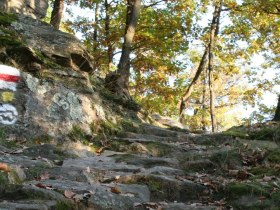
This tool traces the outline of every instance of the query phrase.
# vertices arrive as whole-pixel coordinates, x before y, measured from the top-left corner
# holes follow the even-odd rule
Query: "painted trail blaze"
[[[16,90],[17,84],[20,79],[20,71],[15,68],[8,66],[4,65],[0,65],[0,88],[3,102],[9,102],[13,101],[14,97],[13,91],[14,93]],[[11,125],[15,123],[17,121],[18,117],[18,113],[16,108],[11,104],[5,103],[7,104],[1,104],[0,107],[0,124]],[[7,90],[11,91],[12,92],[7,92]]]
[[[19,82],[20,76],[20,72],[16,69],[12,67],[4,65],[0,65],[0,89],[8,89],[14,91],[16,91],[16,87],[18,80]]]

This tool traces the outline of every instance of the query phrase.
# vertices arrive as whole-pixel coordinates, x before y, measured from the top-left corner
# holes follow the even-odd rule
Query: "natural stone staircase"
[[[4,146],[0,147],[1,154],[0,162],[8,165],[9,170],[2,170],[0,175],[0,209],[95,209],[99,210],[151,209],[177,210],[198,209],[202,210],[215,209],[224,209],[231,208],[223,198],[228,196],[229,192],[227,186],[233,178],[220,172],[242,170],[242,160],[232,158],[240,154],[236,150],[241,148],[246,140],[235,139],[221,135],[197,135],[163,129],[155,126],[145,124],[139,129],[140,133],[124,132],[111,139],[107,149],[99,154],[87,151],[85,147],[71,149],[65,145],[59,146],[48,144],[34,145],[27,148],[18,147],[11,149]],[[257,148],[270,147],[270,149],[279,149],[278,145],[272,142],[265,144],[261,141],[250,141],[252,149],[255,144]],[[251,191],[243,199],[257,199]],[[279,177],[274,181],[279,184]]]

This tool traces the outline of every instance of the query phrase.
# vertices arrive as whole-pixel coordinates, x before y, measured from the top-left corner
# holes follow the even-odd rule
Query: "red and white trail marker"
[[[0,65],[0,89],[7,90],[16,91],[17,84],[20,79],[20,71],[15,68],[8,66],[4,65]],[[15,123],[17,121],[18,115],[17,109],[11,104],[0,104],[0,124],[11,125]]]
[[[20,71],[15,68],[8,66],[4,65],[0,65],[0,89],[6,89],[14,91],[16,91],[16,87],[18,82],[20,79]]]

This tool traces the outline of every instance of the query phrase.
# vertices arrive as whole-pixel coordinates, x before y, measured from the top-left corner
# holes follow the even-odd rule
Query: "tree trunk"
[[[96,2],[95,4],[94,17],[93,40],[92,46],[93,46],[94,59],[92,74],[98,70],[98,66],[100,66],[98,59],[99,59],[98,56],[96,56],[98,52],[97,53],[98,45],[98,31],[99,15],[99,2]]]
[[[97,1],[95,4],[95,11],[94,20],[95,22],[93,36],[93,48],[95,52],[97,49],[98,44],[97,39],[98,35],[98,31],[99,15],[99,4]]]
[[[51,15],[51,17],[50,24],[57,29],[59,29],[62,18],[63,11],[64,7],[64,0],[54,0],[53,9]]]
[[[203,84],[203,88],[202,103],[202,121],[201,119],[202,126],[202,130],[205,131],[206,131],[206,113],[207,109],[206,106],[207,108],[206,103],[206,95],[207,79],[207,71],[204,71]]]
[[[278,97],[278,102],[277,106],[273,120],[274,121],[280,121],[280,93]]]
[[[218,35],[221,9],[222,5],[222,1],[220,1],[220,4],[215,6],[215,10],[213,16],[210,33],[209,52],[209,56],[208,71],[209,71],[208,75],[208,79],[210,96],[210,111],[212,128],[212,132],[216,132],[217,128],[217,125],[215,115],[215,107],[214,103],[215,99],[213,84],[213,61],[214,57],[213,50],[215,42],[215,37]]]
[[[135,32],[138,16],[139,18],[141,4],[141,0],[128,0],[127,3],[126,26],[124,38],[124,42],[122,48],[122,52],[117,71],[115,72],[110,73],[106,76],[105,83],[107,88],[118,95],[122,97],[127,99],[131,99],[131,97],[129,91],[129,87],[130,65],[130,57],[133,38],[135,34]]]
[[[110,4],[108,4],[108,0],[105,0],[105,32],[106,40],[107,50],[108,66],[108,72],[112,69],[113,63],[113,46],[109,38],[110,34],[110,15],[109,11],[110,7]]]
[[[208,48],[207,46],[204,52],[203,57],[201,58],[199,66],[194,77],[192,81],[188,87],[186,91],[181,99],[180,104],[179,117],[179,121],[182,122],[183,120],[183,111],[188,107],[188,103],[192,92],[195,84],[196,84],[202,72],[205,68],[207,62]]]

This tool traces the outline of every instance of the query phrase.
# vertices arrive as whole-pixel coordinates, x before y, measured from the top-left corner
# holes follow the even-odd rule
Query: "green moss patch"
[[[171,151],[172,153],[172,148],[171,146],[160,143],[154,142],[150,142],[144,145],[146,146],[146,147],[153,156],[160,157],[164,156],[170,153]]]
[[[259,166],[251,168],[248,172],[256,176],[252,177],[254,179],[259,178],[263,178],[265,176],[278,176],[279,174],[279,170],[275,169],[276,168],[261,166]]]
[[[62,69],[63,68],[52,60],[45,56],[40,52],[39,51],[35,51],[35,53],[36,57],[42,61],[45,65],[51,68],[58,68]]]
[[[244,126],[244,125],[236,127],[233,127],[222,133],[225,135],[236,137],[239,137],[244,139],[261,140],[266,140],[271,141],[280,142],[280,123],[271,123],[267,122],[269,123],[257,124],[249,126]]]
[[[19,46],[23,43],[18,39],[13,38],[15,37],[6,36],[1,36],[0,39],[0,46]]]
[[[27,180],[33,180],[40,177],[46,170],[50,168],[49,165],[45,164],[46,165],[41,165],[35,166],[25,170]]]
[[[251,182],[249,183],[232,183],[227,186],[225,192],[223,192],[221,196],[226,197],[229,204],[233,206],[235,210],[236,209],[262,210],[265,209],[272,209],[274,210],[279,209],[280,199],[280,193],[279,189],[275,191],[270,185],[262,185],[259,183],[255,182]]]
[[[3,186],[6,185],[9,181],[8,182],[7,174],[5,172],[1,171],[0,172],[0,190],[2,185]]]
[[[55,207],[56,210],[71,210],[75,209],[74,206],[69,203],[67,203],[62,201],[58,201]]]
[[[268,152],[268,154],[266,158],[266,160],[270,162],[271,163],[279,164],[280,162],[280,150],[279,148]]]
[[[222,169],[224,170],[235,169],[242,165],[242,159],[238,151],[239,150],[225,150],[227,151],[222,151],[215,153],[210,157],[210,161],[217,165]]]
[[[228,184],[226,192],[230,199],[234,199],[238,198],[242,196],[248,195],[253,196],[268,196],[270,195],[265,188],[265,187],[257,183],[233,183],[229,185]]]
[[[7,27],[11,25],[11,23],[17,20],[17,16],[14,14],[12,14],[0,12],[0,35],[1,33],[0,40],[0,46],[19,46],[23,44],[23,43],[20,37],[16,32],[9,28]]]
[[[109,149],[115,151],[120,152],[124,151],[124,148],[128,148],[129,144],[128,142],[117,140],[113,140],[115,141],[111,141],[109,145]]]
[[[121,129],[121,127],[117,124],[107,120],[103,121],[99,120],[101,121],[94,121],[91,125],[91,127],[92,133],[98,136],[103,137],[107,135],[109,136],[113,136],[117,134]]]
[[[140,127],[139,124],[136,123],[130,120],[122,119],[120,123],[120,124],[122,128],[122,130],[130,132],[134,132],[136,133],[140,131]]]
[[[4,26],[8,26],[11,25],[12,22],[17,21],[18,18],[17,17],[15,14],[9,13],[0,12],[0,25]]]
[[[16,142],[16,141],[11,140],[7,140],[8,135],[7,134],[4,128],[0,128],[0,145],[1,145],[7,148],[16,148],[18,146]]]

